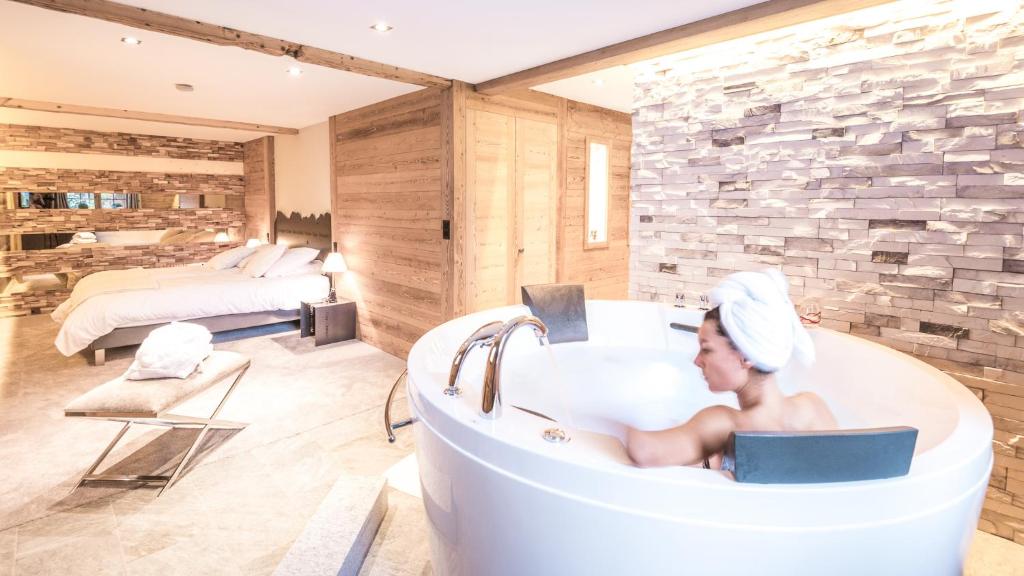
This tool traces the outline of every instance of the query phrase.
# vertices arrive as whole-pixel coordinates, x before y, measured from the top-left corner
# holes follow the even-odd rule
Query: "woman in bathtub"
[[[779,390],[774,374],[794,356],[807,364],[814,361],[813,344],[799,320],[788,297],[788,282],[779,271],[773,269],[762,272],[738,272],[727,277],[710,294],[714,308],[707,313],[698,332],[700,349],[694,361],[713,392],[731,392],[737,395],[739,410],[724,406],[713,406],[702,410],[681,426],[661,431],[644,431],[628,428],[626,445],[629,456],[637,466],[701,465],[718,470],[730,433],[738,431],[788,431],[837,429],[836,421],[826,404],[818,395],[806,392],[787,397]]]

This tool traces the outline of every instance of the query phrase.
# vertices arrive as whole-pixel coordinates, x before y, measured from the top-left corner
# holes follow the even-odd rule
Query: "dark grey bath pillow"
[[[732,469],[738,482],[764,483],[818,483],[872,480],[904,476],[909,472],[918,432],[915,428],[902,426],[884,428],[799,432],[738,432],[730,435],[723,469]]]
[[[530,308],[532,314],[544,322],[548,329],[548,339],[551,344],[558,343],[588,340],[588,334],[584,286],[575,284],[544,284],[521,287],[523,303]]]

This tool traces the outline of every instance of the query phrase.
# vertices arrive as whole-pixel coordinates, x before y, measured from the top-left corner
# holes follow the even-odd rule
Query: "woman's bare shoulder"
[[[812,392],[801,392],[788,398],[793,411],[795,428],[814,430],[837,429],[837,424],[835,418],[827,404],[822,397]]]

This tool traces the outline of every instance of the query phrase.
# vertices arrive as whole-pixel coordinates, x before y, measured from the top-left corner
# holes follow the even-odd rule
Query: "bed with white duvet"
[[[319,272],[311,271],[278,277],[254,277],[241,267],[218,269],[204,265],[191,265],[180,267],[147,269],[139,268],[98,272],[85,277],[76,284],[70,297],[51,314],[52,320],[62,324],[54,344],[66,357],[85,349],[98,338],[118,328],[161,324],[166,322],[276,310],[297,310],[303,300],[312,301],[323,299],[329,291],[329,280]]]

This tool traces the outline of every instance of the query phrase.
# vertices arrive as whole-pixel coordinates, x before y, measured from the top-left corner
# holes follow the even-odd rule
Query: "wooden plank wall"
[[[626,114],[578,102],[567,100],[561,115],[565,150],[565,185],[563,198],[559,250],[559,283],[584,283],[588,299],[625,299],[628,295],[629,269],[629,198],[630,152],[632,141],[631,117]],[[585,182],[586,140],[587,136],[611,140],[611,199],[609,209],[610,230],[608,247],[584,249]]]
[[[451,89],[430,88],[332,117],[333,196],[332,201],[334,236],[350,270],[338,288],[341,295],[357,302],[360,339],[402,358],[422,334],[450,318],[469,312],[473,250],[480,245],[476,226],[466,218],[472,212],[466,187],[481,148],[467,141],[467,123],[479,112],[537,123],[556,125],[558,135],[556,260],[558,281],[585,283],[590,298],[626,298],[628,281],[629,158],[632,126],[628,115],[537,93],[508,96],[483,96],[458,83]],[[590,134],[612,140],[613,180],[610,247],[583,251],[583,186],[584,138]],[[442,239],[442,220],[451,219],[451,241]],[[505,154],[517,153],[513,142]],[[510,249],[495,245],[497,251]]]
[[[421,335],[444,320],[444,306],[449,293],[441,274],[448,246],[442,242],[442,90],[426,89],[333,117],[335,171],[334,236],[350,270],[339,287],[340,294],[357,302],[359,337],[374,346],[403,358]]]
[[[274,241],[274,220],[276,216],[274,165],[274,145],[273,136],[266,136],[243,144],[245,195],[244,207],[246,219],[246,238]]]

